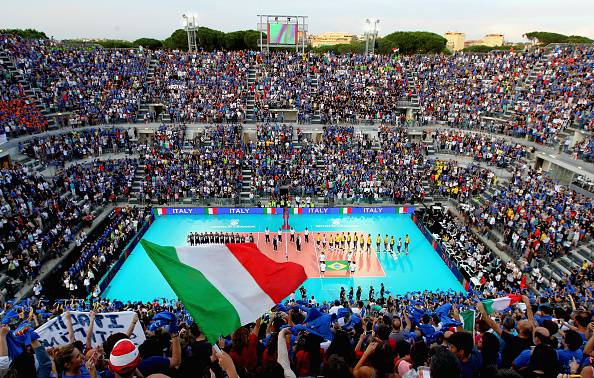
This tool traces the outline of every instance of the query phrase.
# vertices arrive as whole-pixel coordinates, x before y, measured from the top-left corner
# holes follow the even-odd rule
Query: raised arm
[[[126,334],[130,338],[133,333],[136,325],[139,319],[137,314],[135,314],[132,320],[126,333]]]
[[[89,326],[87,330],[86,341],[85,345],[87,350],[91,349],[92,347],[92,337],[95,319],[96,313],[92,310],[89,315]]]
[[[8,326],[4,325],[0,330],[0,357],[8,356],[8,352],[7,339],[6,340],[7,335],[10,330]]]
[[[289,328],[285,328],[280,331],[278,335],[277,352],[277,361],[283,369],[284,377],[287,378],[295,378],[296,376],[292,370],[290,366],[290,362],[288,353],[287,342],[287,337],[289,334]]]
[[[170,367],[175,368],[179,367],[181,363],[182,358],[181,353],[181,346],[180,341],[179,334],[175,333],[172,336],[171,340],[172,346],[172,352],[170,360]]]
[[[406,311],[406,309],[403,313],[403,317],[405,321],[406,325],[405,326],[405,331],[410,332],[410,331],[412,328],[412,322],[409,317]]]
[[[526,309],[528,320],[534,327],[538,326],[534,318],[534,316],[529,298],[527,296],[523,295],[522,298],[523,301],[526,306]]]
[[[376,348],[378,344],[377,342],[373,341],[367,347],[363,355],[359,360],[357,364],[353,370],[353,374],[355,378],[360,378],[371,377],[373,373],[372,369],[365,365],[366,361]]]
[[[261,322],[261,317],[260,317],[256,320],[254,330],[253,328],[252,333],[256,335],[257,337],[259,334],[259,333]]]
[[[69,343],[73,343],[75,340],[74,332],[72,322],[71,315],[70,311],[67,310],[65,313],[65,319],[67,327]]]
[[[478,301],[477,300],[476,306],[477,310],[481,313],[482,317],[495,332],[499,335],[500,335],[504,332],[503,331],[497,322],[494,321],[487,313],[482,302]]]

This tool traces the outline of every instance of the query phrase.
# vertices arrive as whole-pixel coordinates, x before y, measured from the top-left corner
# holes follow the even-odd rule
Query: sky
[[[163,0],[35,0],[19,1],[9,0],[3,4],[0,14],[0,28],[32,28],[40,30],[57,39],[84,38],[103,38],[133,40],[144,37],[163,39],[182,26],[181,15],[187,11],[198,14],[199,25],[227,32],[248,29],[255,29],[258,21],[257,14],[304,15],[308,17],[309,33],[338,32],[362,34],[365,18],[380,18],[380,36],[401,30],[407,31],[420,30],[442,34],[448,31],[464,32],[467,39],[479,39],[490,33],[503,33],[507,41],[520,42],[524,33],[532,31],[550,31],[570,35],[582,35],[594,39],[594,0],[423,0],[419,1],[385,0],[343,0],[339,1],[301,0],[286,1],[272,0]]]

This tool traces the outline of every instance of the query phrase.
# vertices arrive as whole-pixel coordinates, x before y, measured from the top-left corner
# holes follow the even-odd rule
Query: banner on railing
[[[134,311],[122,311],[124,312],[97,313],[94,320],[93,332],[91,338],[92,346],[101,345],[106,341],[107,337],[114,333],[120,332],[125,333],[128,329],[135,315]],[[68,327],[65,313],[52,319],[34,331],[40,336],[40,342],[46,347],[55,347],[61,345],[69,344]],[[89,312],[70,311],[71,319],[75,339],[85,342],[90,322]],[[137,322],[130,338],[137,346],[141,345],[146,339],[145,335],[140,322]]]
[[[155,215],[228,215],[255,214],[282,215],[285,209],[281,207],[271,208],[237,208],[219,207],[215,208],[177,207],[160,207],[154,209]],[[301,208],[286,208],[289,214],[387,214],[414,214],[414,207],[331,207],[327,208],[321,207],[305,207]]]

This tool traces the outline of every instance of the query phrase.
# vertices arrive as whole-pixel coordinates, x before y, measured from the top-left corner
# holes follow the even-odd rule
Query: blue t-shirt
[[[513,362],[513,364],[517,369],[528,366],[530,359],[532,350],[531,349],[527,349],[523,351],[518,355],[518,356]]]
[[[73,376],[69,375],[64,375],[66,374],[62,373],[62,377],[65,378],[91,378],[91,376],[86,367],[82,366],[81,367],[81,374]]]
[[[467,362],[461,362],[461,378],[474,378],[480,376],[480,372],[483,367],[483,361],[482,356],[477,349],[473,349],[473,350]]]
[[[559,349],[557,353],[561,369],[561,373],[565,373],[566,374],[570,373],[570,369],[569,364],[574,358],[581,366],[583,358],[584,357],[581,349],[574,351]]]

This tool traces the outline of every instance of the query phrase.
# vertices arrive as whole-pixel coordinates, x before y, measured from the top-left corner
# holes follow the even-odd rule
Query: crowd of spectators
[[[594,136],[589,136],[591,137],[586,138],[579,142],[575,143],[572,149],[574,158],[583,160],[587,162],[591,162],[594,161]]]
[[[2,90],[0,93],[0,123],[3,127],[0,131],[11,137],[25,133],[36,133],[44,131],[48,123],[31,97],[26,94],[23,84],[19,82],[17,76],[11,73],[4,66],[0,65],[0,86]]]
[[[518,169],[507,184],[495,187],[488,202],[475,209],[475,216],[478,224],[484,229],[502,228],[505,242],[510,246],[511,250],[530,258],[555,257],[567,254],[571,248],[576,246],[584,239],[592,235],[594,218],[594,203],[592,199],[554,181],[539,171],[525,170]]]
[[[332,54],[276,52],[268,54],[248,51],[187,53],[179,51],[150,51],[142,49],[78,49],[63,46],[53,40],[25,40],[18,37],[1,35],[0,48],[13,59],[22,77],[38,89],[43,105],[52,112],[73,112],[71,119],[76,125],[137,121],[140,103],[161,103],[173,122],[242,122],[250,117],[256,120],[267,121],[272,119],[271,109],[297,109],[298,121],[309,122],[318,115],[324,124],[357,123],[380,123],[393,124],[405,115],[398,105],[402,101],[410,101],[418,93],[420,104],[420,116],[424,123],[445,122],[453,126],[474,129],[486,128],[484,117],[498,118],[501,122],[492,127],[495,131],[548,144],[562,143],[561,133],[570,125],[586,130],[592,130],[591,70],[594,63],[594,49],[590,46],[569,46],[513,51],[497,51],[485,54],[421,55],[410,56],[388,55]],[[33,102],[23,96],[22,87],[8,72],[0,72],[9,90],[3,101],[13,128],[25,127],[41,130],[46,124]],[[248,115],[248,99],[254,97],[253,114]],[[154,69],[148,79],[148,64],[152,60]],[[248,81],[250,73],[255,75],[255,82]]]
[[[162,140],[158,138],[158,148],[153,147],[152,151],[147,151],[140,161],[144,168],[144,173],[140,185],[140,191],[143,201],[163,203],[185,199],[201,199],[224,198],[238,199],[242,184],[242,172],[241,168],[244,154],[241,137],[241,128],[237,125],[229,127],[219,125],[206,128],[205,132],[208,142],[195,146],[191,152],[180,150],[184,137],[178,138],[176,133]]]
[[[0,246],[1,264],[2,268],[11,278],[18,278],[24,281],[31,280],[36,277],[40,264],[48,258],[61,255],[72,241],[77,237],[79,231],[88,221],[87,215],[92,217],[89,206],[80,206],[77,201],[62,196],[62,190],[36,173],[32,172],[25,167],[16,165],[11,168],[3,168],[0,172],[0,232],[1,236]]]
[[[257,75],[254,91],[254,120],[266,122],[271,119],[270,109],[294,109],[298,111],[298,121],[305,123],[310,123],[317,105],[316,100],[317,86],[315,85],[317,69],[316,63],[317,58],[313,53],[297,54],[285,51],[256,57],[255,68]]]
[[[164,104],[173,122],[203,122],[210,123],[233,122],[241,122],[246,118],[247,100],[250,90],[248,84],[248,72],[253,60],[255,53],[251,52],[207,52],[189,53],[178,51],[157,51],[156,55],[157,63],[148,94],[149,98],[159,101]]]
[[[62,278],[63,290],[54,294],[62,294],[71,298],[84,297],[92,294],[98,290],[97,284],[110,267],[119,256],[126,244],[137,234],[145,219],[151,212],[150,208],[127,207],[113,209],[107,219],[105,224],[93,240],[86,238],[81,245],[80,249],[77,253],[77,258],[65,272]]]
[[[486,54],[455,54],[451,57],[418,55],[410,58],[410,65],[418,68],[416,73],[417,87],[421,104],[421,115],[425,123],[446,122],[451,126],[475,129],[484,128],[485,122],[481,118],[485,116],[501,118],[508,112],[508,117],[494,128],[498,132],[519,137],[526,137],[539,143],[558,144],[562,141],[561,132],[572,124],[583,130],[591,130],[594,120],[592,113],[591,82],[591,70],[594,64],[594,49],[590,46],[572,46],[568,47],[556,47],[549,51],[537,49],[520,52],[493,52]]]
[[[66,161],[78,160],[93,157],[99,157],[105,153],[111,153],[126,152],[132,148],[133,144],[128,130],[117,128],[111,128],[109,129],[89,129],[39,137],[35,137],[27,141],[26,144],[20,143],[19,148],[20,152],[25,154],[30,157],[45,163],[55,162],[63,165]]]
[[[444,153],[464,155],[473,157],[476,161],[503,168],[508,166],[514,162],[528,156],[530,149],[522,144],[507,140],[499,137],[467,132],[444,130],[435,130],[427,134],[425,138],[431,140],[434,150],[438,153]]]
[[[66,47],[53,40],[26,40],[19,37],[3,36],[1,48],[10,54],[21,76],[39,90],[38,95],[45,107],[52,113],[71,112],[76,115],[76,125],[104,123],[126,123],[135,122],[141,101],[146,90],[146,77],[148,66],[149,54],[141,49],[105,49],[101,48],[83,49]]]
[[[372,292],[367,300],[360,287],[341,290],[339,299],[319,303],[302,288],[300,300],[293,294],[270,311],[216,342],[221,351],[215,350],[180,302],[156,299],[150,303],[97,300],[34,300],[7,304],[2,312],[4,326],[0,336],[1,371],[22,374],[23,370],[36,377],[55,376],[113,376],[122,377],[159,375],[174,377],[196,376],[261,377],[384,377],[409,378],[429,376],[439,378],[563,377],[567,374],[591,378],[594,343],[594,325],[591,312],[593,301],[591,295],[578,301],[578,294],[569,295],[564,287],[538,294],[511,295],[517,303],[507,307],[494,309],[488,300],[502,296],[504,292],[461,294],[447,291],[417,292],[395,295],[384,289],[377,298]],[[93,346],[90,328],[80,334],[74,332],[71,311],[89,311],[90,323],[102,312],[127,310],[137,312],[126,332],[107,334],[104,342]],[[40,344],[32,329],[57,316],[61,316],[68,329],[68,343],[49,349]],[[122,341],[127,344],[139,321],[147,338],[140,346],[126,345],[125,351],[136,356],[129,364],[117,363]],[[15,329],[32,337],[17,340],[32,347],[15,352],[15,344],[7,343]]]
[[[97,160],[89,163],[81,164],[75,164],[57,173],[54,179],[55,186],[65,192],[70,191],[75,197],[91,201],[95,205],[104,205],[109,202],[114,203],[119,196],[127,201],[132,193],[133,181],[138,163],[137,159],[126,158],[115,160]]]
[[[398,101],[412,99],[412,93],[409,88],[408,81],[404,71],[406,66],[394,55],[363,55],[359,54],[339,55],[328,53],[318,58],[318,66],[316,70],[318,77],[317,103],[319,103],[320,115],[322,123],[392,123],[401,116],[401,112],[398,108]]]

